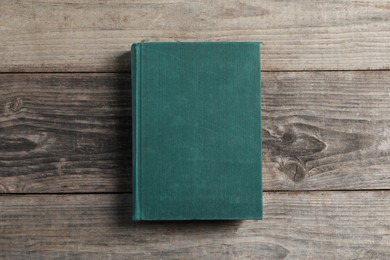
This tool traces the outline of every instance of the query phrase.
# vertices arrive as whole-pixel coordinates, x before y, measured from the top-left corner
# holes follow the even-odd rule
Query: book
[[[133,44],[131,48],[133,158],[133,220],[229,220],[262,219],[262,207],[261,138],[260,43],[252,42],[189,42],[183,43],[150,42]]]

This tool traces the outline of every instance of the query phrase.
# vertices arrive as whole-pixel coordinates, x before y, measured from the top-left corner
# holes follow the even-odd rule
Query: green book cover
[[[131,61],[133,112],[133,220],[206,220],[216,219],[225,220],[262,219],[261,133],[260,43],[249,42],[150,43],[132,44],[131,53]]]

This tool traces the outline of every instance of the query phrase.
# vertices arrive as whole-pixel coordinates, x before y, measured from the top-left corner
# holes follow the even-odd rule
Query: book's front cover
[[[175,220],[198,219],[262,219],[261,138],[260,69],[260,44],[252,42],[212,43],[151,43],[133,44],[132,49],[133,127],[134,140],[133,169],[134,220]]]

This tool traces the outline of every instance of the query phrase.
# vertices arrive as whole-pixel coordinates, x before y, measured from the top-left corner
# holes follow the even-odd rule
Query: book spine
[[[260,89],[259,96],[260,96],[259,100],[260,104],[259,103],[260,122],[260,132],[262,128],[262,108],[261,110],[262,104],[262,79],[261,67],[262,69],[261,62],[261,50],[262,44],[260,41],[259,46],[259,51],[258,56],[259,54],[259,59],[260,63],[259,64],[259,79]],[[260,164],[261,168],[260,169],[260,195],[261,201],[259,218],[257,219],[263,219],[263,186],[262,175],[263,177],[262,168],[262,164]],[[262,163],[262,134],[260,134],[260,160]]]
[[[133,220],[141,220],[142,217],[140,189],[139,185],[141,185],[140,178],[140,133],[141,135],[140,129],[141,125],[140,124],[140,92],[141,58],[141,44],[133,44],[131,50],[131,72],[132,94],[132,137],[133,171],[132,175],[133,191]]]

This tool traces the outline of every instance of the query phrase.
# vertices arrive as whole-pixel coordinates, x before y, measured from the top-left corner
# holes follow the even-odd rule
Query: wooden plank
[[[318,72],[302,73],[291,72],[287,73],[265,73],[262,92],[263,134],[263,169],[266,189],[285,190],[370,189],[389,189],[390,185],[390,80],[390,72]]]
[[[19,192],[94,192],[127,191],[131,190],[131,96],[130,75],[84,74],[12,74],[8,75],[2,74],[0,78],[0,191],[8,193]]]
[[[111,195],[74,195],[0,196],[0,230],[0,258],[5,259],[61,259],[66,258],[89,259],[252,259],[311,259],[319,257],[323,259],[390,259],[390,191],[357,191],[353,192],[306,192],[264,193],[265,221],[225,221],[153,222],[135,223],[130,221],[131,205],[131,194]]]
[[[130,78],[128,74],[1,74],[0,82],[0,193],[91,192],[131,192],[131,95]],[[390,185],[389,163],[390,135],[390,99],[388,88],[390,81],[390,72],[269,72],[263,74],[262,102],[263,120],[263,178],[265,190],[300,190],[389,189]]]
[[[390,26],[389,3],[385,0],[355,0],[313,1],[309,0],[297,1],[284,0],[278,1],[234,0],[220,1],[162,0],[146,1],[123,0],[101,1],[84,0],[80,1],[69,1],[49,0],[34,2],[3,0],[0,4],[1,15],[0,20],[0,72],[22,71],[27,72],[97,71],[101,72],[128,71],[128,51],[132,43],[143,41],[263,41],[263,70],[328,70],[389,69],[390,59]]]

